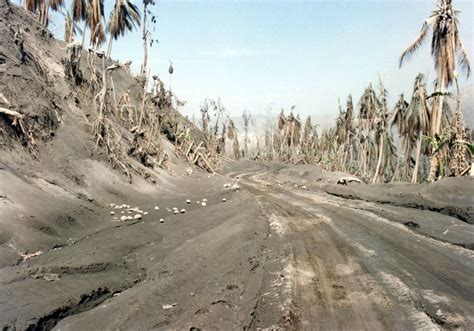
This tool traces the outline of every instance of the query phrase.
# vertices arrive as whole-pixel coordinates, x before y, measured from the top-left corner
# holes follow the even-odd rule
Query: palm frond
[[[468,59],[467,53],[464,47],[462,40],[458,37],[457,43],[458,59],[459,66],[460,66],[462,70],[466,72],[467,79],[468,78],[469,78],[471,71],[469,57]]]
[[[55,11],[59,11],[62,6],[63,8],[64,4],[64,0],[50,0],[49,2],[49,6]]]
[[[87,12],[87,5],[86,0],[73,0],[72,5],[72,16],[74,21],[78,21],[87,19],[86,18]]]
[[[116,39],[121,36],[122,36],[128,31],[133,30],[136,26],[140,26],[140,15],[138,7],[128,0],[116,0],[115,6],[110,15],[109,23],[107,28],[112,38]]]
[[[403,64],[404,60],[410,56],[419,49],[419,48],[423,43],[426,38],[427,34],[428,34],[429,28],[428,20],[424,20],[426,21],[424,22],[420,33],[417,37],[405,50],[402,54],[399,61],[399,66],[400,68]]]

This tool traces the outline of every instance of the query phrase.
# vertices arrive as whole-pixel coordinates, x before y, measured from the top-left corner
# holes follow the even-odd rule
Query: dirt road
[[[160,210],[154,210],[157,198],[139,202],[140,207],[150,212],[143,219],[130,222],[109,222],[88,233],[71,239],[70,244],[52,249],[0,270],[0,320],[4,329],[108,330],[113,329],[171,329],[176,330],[235,329],[369,330],[396,329],[403,330],[474,329],[474,256],[469,241],[473,238],[472,225],[432,211],[344,199],[328,194],[318,185],[304,185],[297,176],[282,175],[285,167],[255,163],[244,163],[229,167],[227,177],[185,179],[175,182],[173,192],[160,200]],[[455,244],[441,238],[428,227],[425,234],[423,223],[405,224],[393,220],[396,213],[401,220],[407,217],[414,220],[431,219],[449,224],[450,237],[467,244]],[[243,188],[237,191],[223,187],[235,182]],[[186,213],[174,215],[171,207],[186,208]],[[105,207],[99,214],[108,216],[109,210]],[[208,206],[199,204],[205,196]]]
[[[273,231],[282,238],[287,251],[285,265],[291,297],[285,308],[290,311],[295,327],[303,329],[339,330],[424,329],[472,329],[474,325],[474,283],[472,279],[474,263],[472,251],[415,233],[408,227],[379,216],[379,212],[392,207],[376,206],[378,214],[368,210],[370,204],[359,201],[339,199],[320,190],[309,190],[301,184],[296,189],[289,178],[286,184],[275,181],[275,168],[267,168],[244,173],[231,173],[232,176],[240,176],[244,185],[262,204]],[[431,218],[431,212],[422,210],[405,210],[398,208],[399,215],[416,213],[418,217]],[[473,233],[470,224],[464,230],[472,241]],[[265,315],[265,308],[258,313]]]

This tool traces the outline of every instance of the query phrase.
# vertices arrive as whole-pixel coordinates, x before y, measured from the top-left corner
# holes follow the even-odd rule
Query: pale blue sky
[[[402,69],[398,69],[398,60],[401,53],[415,38],[423,22],[435,7],[436,0],[350,1],[158,1],[153,10],[157,15],[156,36],[161,42],[150,50],[149,63],[153,74],[158,73],[167,84],[169,80],[167,71],[169,58],[174,62],[173,91],[189,103],[181,110],[187,114],[198,111],[199,104],[206,97],[221,98],[231,114],[236,115],[247,109],[254,113],[263,113],[270,104],[276,113],[282,107],[288,108],[293,104],[301,114],[314,114],[316,118],[337,113],[337,104],[339,96],[343,103],[350,92],[356,101],[368,83],[377,81],[379,72],[383,76],[392,101],[402,92],[410,94],[415,76],[420,72],[425,73],[431,82],[435,77],[428,42]],[[138,70],[142,57],[141,32],[137,31],[114,43],[113,56],[121,60],[132,59],[134,70]],[[461,32],[469,57],[473,62],[473,2],[469,0],[455,0],[454,4],[460,10]],[[113,0],[105,0],[107,13],[112,8]],[[462,85],[472,85],[472,79],[462,81]],[[60,31],[62,23],[52,27]],[[141,8],[141,1],[135,1]]]

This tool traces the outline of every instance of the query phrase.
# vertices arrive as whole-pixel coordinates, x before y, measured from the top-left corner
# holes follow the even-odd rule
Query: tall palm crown
[[[79,21],[84,20],[86,19],[87,11],[87,5],[86,0],[73,0],[72,5],[72,17],[74,21]]]
[[[432,29],[431,52],[437,70],[438,82],[442,88],[451,85],[454,80],[454,76],[456,67],[456,54],[458,58],[458,64],[465,72],[468,78],[470,74],[470,63],[462,41],[459,35],[458,27],[459,23],[457,16],[460,12],[453,9],[452,0],[439,0],[436,11],[435,9],[429,18],[425,20],[420,33],[414,41],[402,54],[400,60],[400,68],[405,59],[418,50],[428,35],[430,28]]]
[[[409,105],[406,110],[404,123],[404,127],[406,134],[410,137],[416,137],[420,140],[422,135],[426,135],[429,131],[429,126],[430,120],[429,116],[430,112],[430,108],[427,99],[427,93],[423,74],[419,74],[415,80],[413,92],[412,99]]]
[[[49,21],[49,7],[55,11],[59,11],[64,4],[65,0],[25,0],[23,4],[24,8],[25,9],[31,12],[39,14],[39,20],[42,25],[47,26]]]
[[[105,34],[104,27],[102,23],[102,19],[104,18],[104,0],[88,0],[86,19],[86,22],[89,27],[91,31],[90,36],[91,43],[95,45],[99,45],[105,41]]]
[[[136,26],[140,26],[140,15],[138,7],[128,0],[116,0],[114,8],[110,15],[108,26],[108,30],[112,38],[116,39],[121,36],[122,36],[128,31],[133,30]]]

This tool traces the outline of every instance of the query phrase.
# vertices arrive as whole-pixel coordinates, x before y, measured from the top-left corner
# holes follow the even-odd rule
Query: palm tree
[[[27,10],[38,15],[39,22],[44,26],[47,26],[49,22],[49,7],[54,11],[59,11],[64,4],[64,0],[25,0],[23,4],[25,10]]]
[[[371,147],[372,143],[370,134],[373,127],[375,117],[378,107],[378,100],[375,92],[371,83],[365,90],[359,102],[359,131],[360,139],[362,142],[361,158],[362,166],[362,171],[364,176],[366,175],[370,164],[371,151]]]
[[[380,87],[379,106],[379,110],[377,114],[375,130],[375,140],[378,145],[378,159],[375,172],[373,179],[373,183],[376,183],[383,174],[384,172],[381,173],[382,163],[388,156],[387,151],[384,147],[387,142],[389,138],[387,127],[388,127],[388,116],[387,98],[388,92],[385,88],[383,82],[382,77],[380,77]]]
[[[405,126],[406,112],[409,105],[405,100],[403,94],[401,94],[394,108],[392,117],[391,126],[396,125],[399,133],[399,135],[402,139],[402,145],[405,151],[405,170],[404,177],[408,178],[411,167],[411,160],[413,141],[406,135]]]
[[[105,36],[104,25],[102,21],[104,20],[104,0],[88,0],[88,3],[86,11],[86,18],[85,27],[88,26],[90,30],[90,44],[91,44],[97,47],[105,41]],[[84,44],[85,33],[85,29],[84,27],[83,44]]]
[[[86,20],[87,8],[86,0],[73,0],[71,4],[71,13],[68,11],[65,15],[65,34],[64,38],[67,43],[72,43],[73,38],[76,34],[76,30],[79,30],[76,25],[77,22],[84,20]],[[84,36],[85,33],[85,26],[82,32]]]
[[[400,60],[400,68],[406,58],[414,53],[422,44],[426,38],[430,28],[432,29],[431,52],[437,72],[437,80],[436,87],[438,92],[442,92],[446,88],[451,85],[454,79],[456,68],[455,57],[458,56],[458,64],[466,73],[467,78],[470,74],[470,65],[468,57],[459,34],[458,28],[459,22],[457,18],[459,11],[453,9],[452,0],[439,0],[436,11],[435,9],[429,18],[425,20],[420,33],[414,41],[402,54]],[[438,106],[432,120],[432,135],[436,134],[440,135],[443,102],[440,94]]]
[[[412,99],[406,110],[404,125],[404,129],[406,137],[411,140],[416,140],[417,143],[415,167],[412,176],[412,183],[416,183],[418,178],[418,172],[421,153],[423,137],[429,134],[430,125],[430,121],[429,117],[430,109],[427,99],[427,94],[426,87],[424,83],[424,74],[420,74],[416,77],[413,92]]]
[[[156,1],[152,0],[143,0],[143,13],[142,28],[143,30],[142,35],[144,51],[144,57],[142,66],[141,71],[142,76],[145,76],[147,71],[148,48],[148,34],[149,32],[147,28],[147,22],[148,6],[150,5],[154,5]],[[152,16],[152,23],[154,19]]]
[[[108,24],[107,29],[110,35],[109,44],[107,54],[108,57],[110,57],[113,39],[117,40],[121,36],[125,35],[126,32],[133,30],[136,26],[140,26],[141,19],[138,7],[129,0],[116,0],[113,10],[111,11]]]

